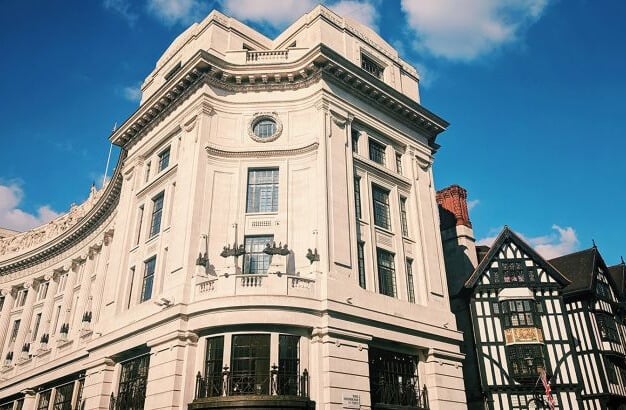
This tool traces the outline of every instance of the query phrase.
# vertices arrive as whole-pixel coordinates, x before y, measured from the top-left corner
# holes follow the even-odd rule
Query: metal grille
[[[413,409],[428,409],[428,402],[426,389],[420,390],[419,381],[416,373],[417,367],[417,358],[410,355],[388,351],[370,347],[369,354],[370,390],[373,407],[376,408],[376,405],[390,405],[409,406]]]
[[[509,357],[510,370],[514,378],[519,379],[530,379],[534,380],[537,378],[541,371],[545,369],[544,357],[543,355],[542,346],[537,344],[527,344],[525,345],[515,345],[507,347],[508,359]]]
[[[279,174],[278,169],[256,169],[248,171],[247,202],[246,212],[250,213],[263,212],[276,212],[278,207],[278,198]]]
[[[218,336],[216,337],[207,338],[207,343],[205,365],[205,374],[204,385],[200,387],[200,390],[197,395],[199,397],[215,397],[223,395],[223,377],[222,373],[223,365],[223,354],[224,336]]]
[[[394,255],[381,249],[377,249],[378,272],[379,280],[379,293],[392,297],[396,297],[396,285],[394,261]]]
[[[270,359],[270,334],[249,334],[247,335],[234,335],[232,341],[231,371],[230,376],[229,391],[230,395],[265,395],[269,394]]]
[[[244,239],[244,245],[245,251],[243,272],[246,274],[265,274],[268,269],[270,261],[270,255],[264,253],[263,251],[268,243],[273,242],[273,236],[246,236]]]
[[[389,192],[377,186],[373,186],[372,192],[373,192],[374,221],[375,225],[385,229],[390,229],[390,222],[389,199]]]

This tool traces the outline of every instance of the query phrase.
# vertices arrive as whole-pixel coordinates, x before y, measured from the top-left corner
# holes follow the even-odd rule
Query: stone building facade
[[[216,11],[187,29],[169,46],[143,84],[141,105],[109,138],[122,149],[116,170],[105,189],[91,191],[87,201],[43,227],[0,239],[0,286],[2,290],[0,321],[0,409],[85,409],[326,408],[466,408],[462,376],[461,333],[457,331],[449,300],[432,169],[437,136],[448,124],[420,105],[417,72],[394,49],[370,29],[318,5],[273,40]]]

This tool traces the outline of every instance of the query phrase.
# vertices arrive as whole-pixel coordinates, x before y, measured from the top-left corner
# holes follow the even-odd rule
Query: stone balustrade
[[[214,278],[202,280],[196,284],[195,293],[195,300],[202,300],[210,298],[243,295],[264,295],[291,296],[309,298],[318,298],[319,294],[318,283],[313,277],[281,274],[234,274],[236,275],[221,276]]]

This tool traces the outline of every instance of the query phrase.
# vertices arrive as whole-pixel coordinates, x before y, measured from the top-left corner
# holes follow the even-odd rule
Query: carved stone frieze
[[[207,145],[205,149],[208,155],[226,158],[247,158],[270,157],[292,156],[312,152],[317,150],[319,143],[315,142],[306,146],[298,148],[279,150],[272,150],[262,151],[258,150],[252,151],[228,151]]]

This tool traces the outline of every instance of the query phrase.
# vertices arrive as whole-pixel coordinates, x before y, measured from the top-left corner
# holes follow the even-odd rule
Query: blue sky
[[[485,244],[506,224],[522,235],[545,256],[551,257],[591,246],[594,238],[608,265],[617,263],[625,250],[626,217],[624,213],[626,170],[621,160],[625,150],[626,88],[626,2],[573,0],[327,0],[325,5],[373,27],[421,72],[421,103],[452,123],[438,141],[442,146],[436,156],[435,178],[438,189],[456,183],[468,189],[475,234]],[[5,2],[0,19],[0,96],[3,102],[0,109],[2,149],[0,153],[0,226],[23,230],[44,222],[86,198],[93,180],[100,185],[109,149],[108,137],[114,124],[123,122],[138,107],[138,87],[164,50],[186,26],[216,8],[243,21],[272,38],[317,2],[310,0],[135,0],[104,0],[56,2],[27,0]]]

